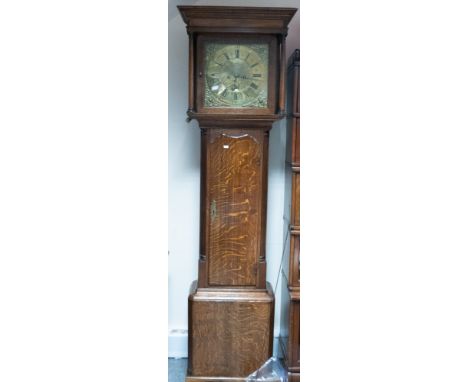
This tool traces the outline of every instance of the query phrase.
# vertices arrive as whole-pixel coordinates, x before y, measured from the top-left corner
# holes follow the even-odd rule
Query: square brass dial
[[[268,77],[269,43],[232,43],[208,42],[205,48],[205,83],[204,106],[211,108],[267,108],[268,98]]]

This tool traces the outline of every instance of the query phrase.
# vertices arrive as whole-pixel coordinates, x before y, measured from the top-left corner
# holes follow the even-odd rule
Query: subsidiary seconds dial
[[[214,43],[212,44],[207,44],[206,52],[205,89],[205,107],[252,108],[267,108],[268,86],[268,44],[226,44]]]

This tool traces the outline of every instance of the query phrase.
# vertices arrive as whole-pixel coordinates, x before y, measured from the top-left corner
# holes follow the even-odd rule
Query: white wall
[[[188,38],[184,24],[176,8],[177,4],[192,5],[227,5],[299,7],[299,1],[274,1],[270,0],[252,1],[179,1],[169,1],[169,53],[169,108],[168,112],[169,176],[169,305],[169,356],[186,356],[186,334],[188,322],[187,312],[189,287],[192,281],[197,279],[199,248],[199,180],[200,134],[197,121],[186,122],[186,112],[188,100],[187,78],[188,74]],[[270,133],[270,146],[266,248],[267,264],[267,279],[275,289],[283,248],[284,169],[286,132],[284,120],[276,123]],[[287,40],[287,51],[288,57],[293,50],[299,47],[299,11],[292,20]],[[281,278],[277,286],[275,316],[275,337],[279,334]]]

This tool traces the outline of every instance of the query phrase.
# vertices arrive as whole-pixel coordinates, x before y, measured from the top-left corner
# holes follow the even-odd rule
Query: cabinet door
[[[207,194],[206,207],[209,211],[207,218],[207,232],[208,284],[223,286],[252,286],[256,285],[257,264],[261,256],[262,244],[262,196],[264,192],[263,175],[263,146],[264,134],[262,130],[216,129],[210,129],[207,145]]]

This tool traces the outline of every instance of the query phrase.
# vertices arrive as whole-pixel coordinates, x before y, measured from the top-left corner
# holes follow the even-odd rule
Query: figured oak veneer
[[[272,330],[274,310],[274,296],[270,285],[268,284],[267,290],[253,290],[248,292],[236,289],[215,290],[211,289],[197,289],[194,281],[189,301],[189,307],[191,318],[189,329],[191,333],[189,344],[189,375],[194,376],[205,376],[210,377],[223,376],[227,377],[246,376],[256,370],[269,356],[272,350],[272,336],[268,333]]]
[[[269,128],[264,126],[247,128],[234,126],[222,128],[202,128],[201,173],[200,255],[199,266],[199,287],[235,287],[264,289],[266,284],[265,240],[266,220],[266,205],[268,154]]]
[[[256,264],[260,257],[260,242],[258,238],[261,233],[262,215],[262,202],[261,197],[264,185],[262,169],[263,153],[262,147],[263,141],[263,131],[259,130],[254,131],[240,130],[217,129],[208,131],[207,158],[207,193],[210,217],[206,219],[207,235],[208,284],[214,286],[256,286]]]

